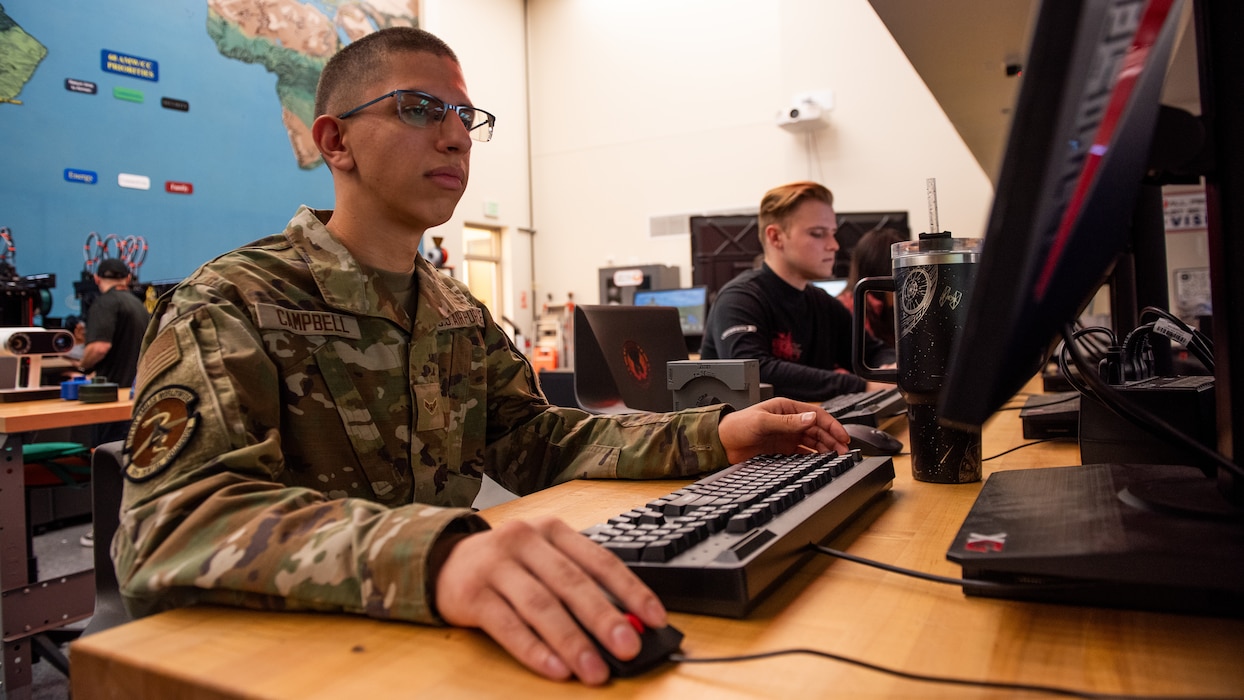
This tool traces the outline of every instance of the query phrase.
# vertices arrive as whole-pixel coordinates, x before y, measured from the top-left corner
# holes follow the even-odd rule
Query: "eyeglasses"
[[[398,117],[406,124],[420,128],[426,128],[442,122],[451,111],[456,113],[473,139],[482,142],[491,141],[496,119],[494,115],[481,109],[465,105],[452,105],[434,96],[420,91],[404,90],[394,90],[338,115],[338,119],[345,119],[372,105],[391,97],[396,98]]]

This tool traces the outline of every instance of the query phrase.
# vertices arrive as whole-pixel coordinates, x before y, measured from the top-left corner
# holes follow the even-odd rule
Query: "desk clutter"
[[[60,398],[69,401],[80,401],[84,403],[99,403],[114,402],[118,400],[119,385],[109,381],[104,377],[97,376],[91,379],[84,377],[78,377],[61,383],[60,390]]]

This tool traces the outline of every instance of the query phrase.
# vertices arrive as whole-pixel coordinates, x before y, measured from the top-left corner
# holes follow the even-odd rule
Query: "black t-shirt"
[[[701,359],[758,359],[761,381],[773,384],[775,395],[808,401],[822,401],[839,394],[862,391],[867,387],[863,379],[848,372],[852,365],[852,314],[836,299],[811,283],[802,290],[792,287],[766,266],[741,273],[720,289],[708,315],[701,347]],[[866,340],[865,360],[873,367],[894,362],[894,350],[870,335]]]
[[[150,318],[145,306],[131,290],[114,288],[98,297],[91,303],[87,317],[86,344],[98,341],[111,342],[112,348],[91,370],[100,376],[123,387],[131,386],[135,380],[141,342]]]

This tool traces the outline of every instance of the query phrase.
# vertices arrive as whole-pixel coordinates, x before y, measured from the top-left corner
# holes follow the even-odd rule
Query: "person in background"
[[[891,251],[892,244],[908,240],[910,236],[895,228],[887,227],[872,230],[864,234],[852,249],[846,288],[838,296],[839,301],[850,311],[854,312],[854,288],[861,279],[871,277],[890,277],[893,273]],[[894,303],[894,295],[890,293],[881,294],[871,293],[865,299],[865,330],[891,348],[896,347]]]
[[[653,627],[667,624],[659,599],[614,555],[555,518],[506,523],[494,529],[470,508],[486,475],[518,495],[576,478],[689,477],[762,453],[845,450],[847,432],[823,410],[777,398],[737,412],[720,405],[675,413],[602,416],[548,405],[530,365],[465,284],[437,272],[418,252],[423,233],[450,220],[467,184],[472,146],[491,137],[496,117],[472,105],[460,64],[447,44],[423,30],[394,27],[359,38],[327,61],[318,86],[312,135],[333,179],[336,210],[299,209],[283,231],[209,261],[160,300],[143,344],[133,425],[124,456],[126,486],[113,554],[123,596],[134,615],[203,602],[269,609],[335,611],[425,623],[481,628],[523,664],[545,677],[603,684],[609,671],[585,629],[618,657],[632,659],[640,650],[639,636],[609,596]]]
[[[85,374],[102,377],[122,387],[132,386],[135,380],[140,347],[150,316],[142,302],[130,289],[132,274],[125,262],[115,258],[106,258],[100,262],[94,276],[100,295],[90,304],[86,321],[85,344],[82,357],[78,363],[78,369]],[[124,438],[123,432],[113,439]]]
[[[87,310],[84,350],[76,369],[93,379],[103,379],[122,388],[132,387],[135,381],[140,347],[150,316],[142,302],[131,290],[132,272],[121,259],[107,258],[99,263],[93,278],[101,294],[93,300]],[[119,421],[94,426],[94,445],[125,439],[130,421]]]
[[[837,226],[831,191],[819,183],[803,181],[786,184],[768,191],[761,200],[757,223],[765,257],[760,268],[741,273],[721,287],[709,312],[701,347],[701,359],[758,359],[761,381],[774,385],[774,394],[804,401],[823,401],[839,394],[858,392],[884,386],[870,383],[848,371],[852,364],[852,315],[837,299],[809,282],[831,277],[838,244],[835,237]],[[866,359],[870,366],[885,366],[895,361],[895,349],[870,336],[866,344]]]
[[[70,351],[65,354],[66,359],[74,362],[76,367],[83,357],[85,349],[85,340],[86,326],[84,321],[80,317],[73,315],[69,315],[64,318],[63,323],[63,328],[69,331],[73,334],[74,344]]]

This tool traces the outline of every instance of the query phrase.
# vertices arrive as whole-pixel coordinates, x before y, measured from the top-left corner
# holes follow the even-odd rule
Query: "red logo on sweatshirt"
[[[772,342],[772,354],[779,359],[787,361],[798,361],[801,356],[801,348],[798,344],[794,342],[790,333],[778,333],[774,338]]]

